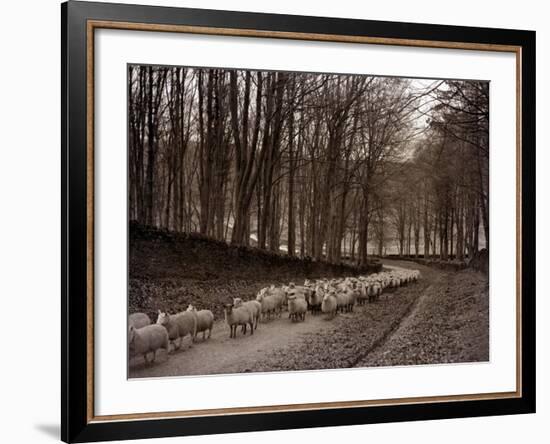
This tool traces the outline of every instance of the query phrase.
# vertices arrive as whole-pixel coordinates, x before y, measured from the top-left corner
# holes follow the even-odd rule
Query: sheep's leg
[[[250,327],[251,333],[249,334],[253,335],[254,331],[254,327],[253,322],[254,321],[250,322]]]

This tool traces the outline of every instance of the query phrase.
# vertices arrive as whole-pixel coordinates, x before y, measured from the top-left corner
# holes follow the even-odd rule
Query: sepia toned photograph
[[[484,80],[432,79],[336,73],[319,73],[129,64],[127,75],[128,162],[128,378],[140,378],[444,364],[489,362],[489,82]]]

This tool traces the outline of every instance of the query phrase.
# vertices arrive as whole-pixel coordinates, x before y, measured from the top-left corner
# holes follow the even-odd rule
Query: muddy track
[[[374,341],[370,348],[366,350],[362,353],[357,355],[357,357],[355,361],[351,363],[350,367],[357,367],[363,365],[359,365],[366,357],[380,349],[384,349],[387,342],[391,340],[394,336],[399,335],[400,331],[403,327],[405,325],[409,324],[415,313],[418,309],[420,302],[426,298],[426,292],[430,291],[432,285],[430,285],[421,291],[418,298],[411,303],[402,317],[398,319],[394,319],[391,325],[378,339]]]
[[[457,272],[448,272],[441,275],[427,288],[416,302],[410,313],[402,320],[397,328],[376,348],[357,362],[356,366],[361,367],[469,362],[481,362],[489,360],[489,321],[488,282],[486,276],[478,272],[464,270]]]
[[[191,346],[188,338],[181,349],[167,356],[164,352],[159,352],[156,363],[150,365],[139,360],[131,361],[129,372],[131,378],[212,374],[342,368],[413,363],[410,356],[406,356],[406,348],[420,341],[425,332],[422,328],[417,331],[416,326],[424,326],[425,316],[433,316],[428,309],[446,289],[456,284],[455,273],[433,269],[409,262],[390,261],[391,265],[422,270],[422,279],[417,283],[402,287],[391,293],[384,293],[379,302],[356,307],[353,313],[340,314],[334,320],[328,320],[322,315],[313,316],[308,312],[305,322],[291,322],[284,311],[281,318],[261,323],[253,335],[244,335],[239,331],[236,339],[229,339],[229,328],[221,321],[216,322],[212,336],[203,343],[201,339]],[[447,357],[454,356],[452,340],[442,344],[450,349],[433,355]],[[477,342],[483,342],[484,330],[483,325],[478,331]],[[474,280],[477,286],[468,288],[474,292],[480,292],[477,275]],[[484,311],[475,304],[471,306],[484,317]],[[424,343],[421,350],[417,350],[419,356],[425,356]],[[469,355],[482,356],[482,352]],[[488,327],[487,323],[487,347],[488,351]],[[464,358],[468,353],[456,356]]]

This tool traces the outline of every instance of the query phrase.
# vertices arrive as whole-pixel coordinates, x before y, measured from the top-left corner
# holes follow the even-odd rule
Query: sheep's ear
[[[160,315],[161,314],[161,310],[159,308],[158,310],[158,314]]]

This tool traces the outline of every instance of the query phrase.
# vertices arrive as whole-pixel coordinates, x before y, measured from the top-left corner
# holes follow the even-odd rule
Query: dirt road
[[[190,347],[188,338],[181,350],[167,355],[160,351],[155,364],[146,364],[140,360],[130,362],[130,378],[236,373],[241,372],[295,370],[424,363],[479,361],[488,359],[488,303],[486,278],[479,273],[468,271],[452,273],[403,261],[390,261],[386,264],[421,270],[422,278],[418,283],[402,287],[391,293],[384,293],[379,302],[355,308],[353,313],[338,315],[334,320],[327,320],[324,315],[313,316],[308,312],[305,322],[291,322],[284,311],[282,318],[260,323],[253,335],[238,333],[237,339],[229,339],[229,328],[221,321],[216,322],[211,338],[203,343],[201,339]]]

